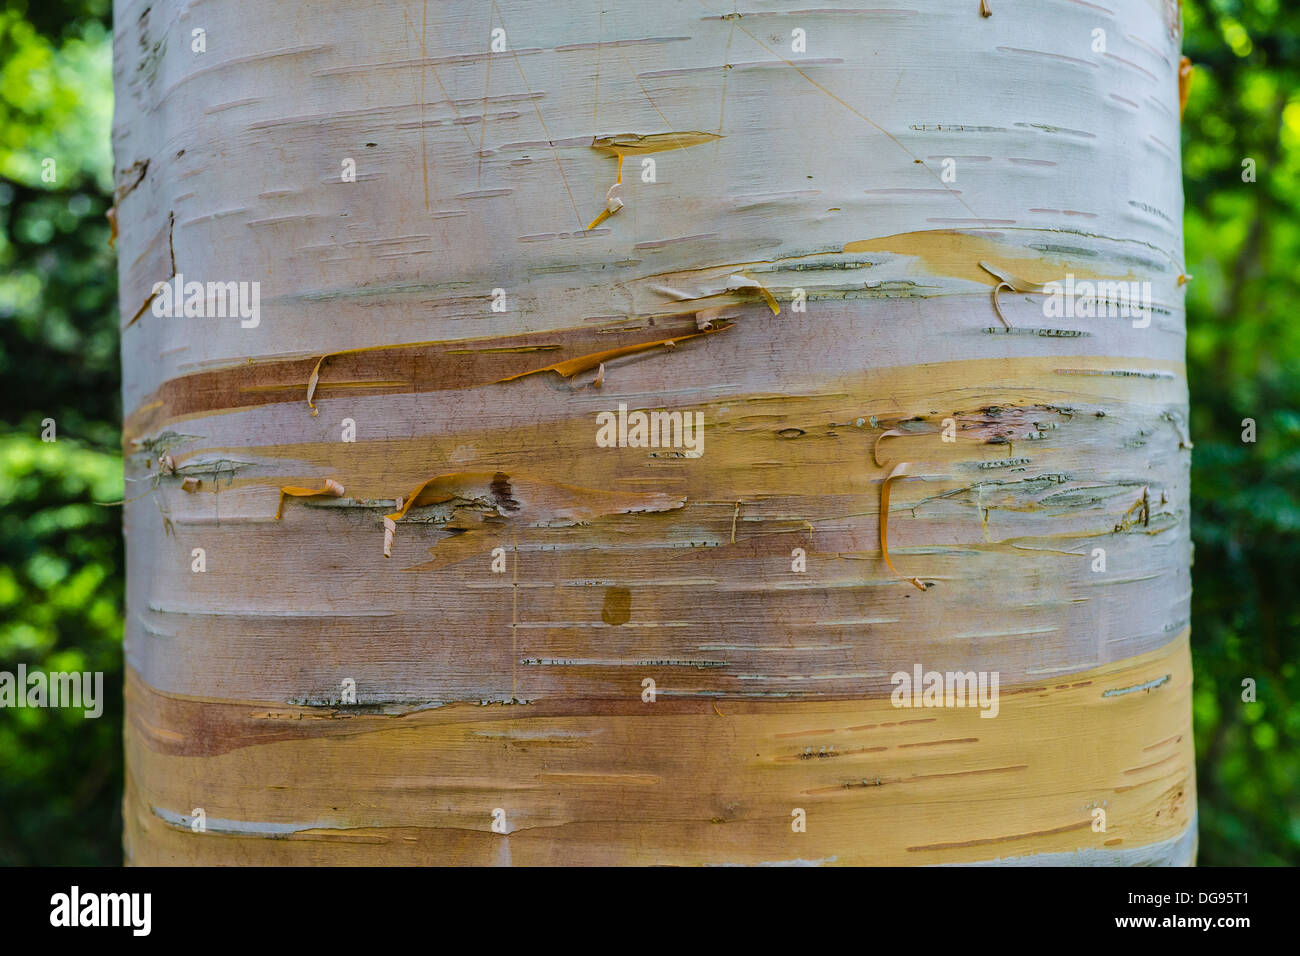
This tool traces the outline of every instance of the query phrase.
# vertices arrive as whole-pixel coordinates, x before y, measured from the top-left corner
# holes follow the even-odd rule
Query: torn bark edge
[[[1190,450],[1194,448],[1186,421],[1178,410],[1169,409],[1162,413],[1161,418],[1169,422],[1174,426],[1179,438],[1179,450]]]
[[[150,160],[146,159],[137,161],[126,169],[118,171],[121,176],[128,177],[134,173],[136,178],[116,188],[114,192],[114,208],[118,205],[140,185],[147,175],[150,165]]]
[[[175,214],[173,210],[169,214],[168,237],[168,247],[171,272],[167,279],[164,283],[154,283],[159,287],[152,292],[129,321],[122,328],[123,332],[134,324],[145,312],[161,292],[161,287],[172,280],[176,275],[176,263],[174,249],[174,230]],[[115,211],[111,220],[114,235],[116,235],[116,216]]]
[[[408,496],[396,498],[394,506],[396,510],[383,517],[384,537],[384,557],[391,557],[391,551],[396,529],[396,522],[402,520],[410,509],[416,505],[419,498],[431,484],[444,478],[452,477],[452,475],[441,473],[430,477],[421,482]],[[454,500],[458,496],[449,494],[425,504]]]
[[[1122,533],[1127,531],[1139,521],[1145,528],[1150,526],[1150,490],[1149,485],[1143,487],[1142,495],[1124,514],[1113,528],[1113,533]],[[1129,523],[1129,518],[1136,510],[1137,518],[1133,523]]]

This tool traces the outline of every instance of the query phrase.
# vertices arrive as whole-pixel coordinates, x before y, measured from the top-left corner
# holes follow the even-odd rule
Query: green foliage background
[[[116,275],[105,212],[112,203],[110,0],[7,0],[0,15],[0,382],[5,391],[0,447],[0,669],[102,670],[107,700],[102,719],[85,721],[78,710],[0,709],[0,864],[116,864],[120,862],[123,560],[119,509],[96,504],[122,498]],[[1300,861],[1300,601],[1300,325],[1294,312],[1300,292],[1300,8],[1283,0],[1188,0],[1184,5],[1185,51],[1197,66],[1183,128],[1188,288],[1188,375],[1192,393],[1195,703],[1202,865],[1294,865]],[[42,421],[56,419],[58,442],[41,442]],[[43,183],[41,160],[56,158],[56,182]],[[1241,441],[1244,418],[1257,422],[1258,442]],[[1245,678],[1257,681],[1257,703],[1241,701]],[[1256,182],[1243,182],[1243,159],[1255,162]]]

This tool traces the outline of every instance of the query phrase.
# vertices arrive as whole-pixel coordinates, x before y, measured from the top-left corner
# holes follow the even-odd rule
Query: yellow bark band
[[[997,718],[983,719],[977,707],[899,708],[885,698],[817,703],[727,701],[720,714],[707,701],[591,702],[586,706],[461,705],[389,715],[262,703],[205,701],[159,694],[131,675],[127,844],[130,862],[179,864],[247,861],[293,865],[372,862],[400,864],[622,864],[798,863],[907,865],[978,862],[1052,854],[1105,854],[1165,845],[1173,855],[1194,817],[1194,790],[1188,641],[1185,633],[1156,652],[1058,679],[1002,688]],[[195,793],[203,793],[206,833],[192,833],[190,819]],[[493,810],[503,809],[507,833],[492,832]],[[791,829],[799,809],[805,812],[806,830]],[[195,731],[191,720],[203,711],[207,730]]]

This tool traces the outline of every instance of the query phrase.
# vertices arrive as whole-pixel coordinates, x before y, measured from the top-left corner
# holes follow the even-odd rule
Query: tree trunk
[[[117,0],[115,140],[129,489],[125,847],[129,863],[1191,863],[1195,850],[1195,788],[1190,717],[1188,463],[1183,313],[1177,11],[1170,0],[909,3],[893,9],[680,3],[293,3]],[[1128,289],[1150,292],[1150,310],[1118,308]]]

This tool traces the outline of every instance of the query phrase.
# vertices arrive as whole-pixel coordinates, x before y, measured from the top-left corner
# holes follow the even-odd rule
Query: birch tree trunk
[[[776,2],[360,2],[117,0],[115,141],[129,489],[125,854],[129,863],[678,864],[1192,863],[1195,850],[1195,787],[1190,719],[1188,478],[1179,145],[1179,28],[1173,0],[911,0],[888,10]],[[1115,315],[1120,281],[1151,292],[1149,312]]]

